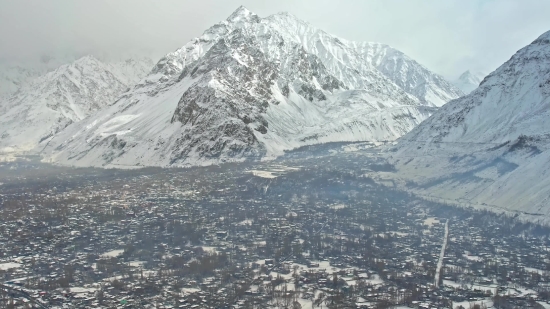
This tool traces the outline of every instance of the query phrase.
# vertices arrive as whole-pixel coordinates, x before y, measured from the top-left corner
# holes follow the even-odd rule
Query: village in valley
[[[0,308],[467,308],[550,308],[550,250],[549,229],[505,215],[480,210],[459,208],[424,199],[379,183],[368,176],[370,172],[392,168],[358,152],[335,155],[321,155],[305,158],[297,154],[273,162],[224,164],[220,166],[183,169],[154,168],[131,170],[76,169],[43,165],[26,161],[1,164],[0,200]]]

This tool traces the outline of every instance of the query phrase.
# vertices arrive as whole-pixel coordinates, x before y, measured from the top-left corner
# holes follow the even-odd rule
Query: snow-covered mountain
[[[126,59],[118,60],[102,61],[107,67],[109,71],[113,73],[118,79],[128,86],[132,86],[138,82],[149,73],[155,64],[152,59],[148,57],[140,56],[136,55]]]
[[[379,45],[354,43],[337,38],[287,13],[282,13],[262,18],[241,6],[228,18],[205,31],[202,35],[161,59],[149,74],[114,104],[85,120],[70,126],[51,140],[45,151],[46,160],[66,164],[84,166],[134,166],[138,165],[181,166],[280,156],[284,151],[305,145],[338,141],[370,141],[393,140],[404,134],[430,115],[443,99],[458,97],[461,92],[406,56],[386,46],[373,51],[369,47]]]
[[[468,95],[448,103],[420,125],[399,140],[398,144],[391,154],[398,169],[397,175],[407,180],[417,192],[476,206],[488,206],[515,211],[537,218],[550,218],[550,168],[550,31],[519,51],[508,61],[484,79],[476,90]]]
[[[381,73],[404,91],[414,96],[426,105],[441,106],[447,102],[463,95],[461,91],[439,75],[432,72],[400,51],[384,44],[368,42],[354,42],[335,37],[298,19],[289,13],[280,13],[265,18],[277,31],[286,37],[302,45],[307,52],[317,55],[332,73],[339,77],[346,77],[346,72],[342,71],[341,64],[343,64],[348,68],[362,68],[362,71],[368,71],[376,68],[377,73]],[[360,80],[358,84],[352,82],[353,76],[350,81],[355,88],[363,87]]]
[[[459,77],[455,82],[454,80],[454,85],[461,90],[466,94],[468,94],[477,88],[486,75],[486,74],[479,72],[473,72],[469,70],[467,70],[459,76]]]
[[[25,85],[28,81],[40,75],[36,70],[30,69],[22,66],[14,65],[2,65],[0,68],[0,100],[14,93],[20,88]]]
[[[433,104],[439,107],[451,100],[464,95],[462,91],[446,80],[442,76],[435,74],[420,64],[403,53],[387,45],[378,43],[360,43],[350,42],[349,44],[355,47],[355,49],[381,72],[408,93],[413,95],[423,102]]]
[[[19,90],[27,87],[35,79],[64,65],[70,64],[80,58],[74,55],[66,54],[68,55],[48,56],[44,55],[39,59],[29,59],[25,61],[21,61],[7,62],[9,61],[0,62],[0,100],[5,100]],[[116,58],[108,55],[102,55],[102,57],[96,59],[109,66],[109,70],[116,74],[119,79],[129,85],[135,84],[151,70],[155,63],[150,57],[136,54],[132,54]]]
[[[151,65],[151,61],[141,60],[132,60],[107,64],[103,63],[91,56],[78,59],[72,63],[63,65],[56,69],[41,76],[26,79],[14,93],[0,101],[0,153],[19,153],[33,150],[38,144],[46,142],[55,134],[70,124],[81,120],[91,114],[110,104],[134,82],[146,74],[145,66]]]
[[[33,79],[45,74],[50,71],[54,70],[58,67],[64,64],[69,63],[76,60],[68,57],[50,59],[50,57],[43,57],[43,59],[33,61],[29,60],[24,62],[20,61],[12,61],[14,62],[4,61],[0,62],[0,99],[8,97],[21,88],[29,84]]]

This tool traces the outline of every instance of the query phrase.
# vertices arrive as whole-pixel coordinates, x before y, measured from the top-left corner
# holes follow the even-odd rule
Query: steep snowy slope
[[[352,46],[286,13],[276,14],[263,19],[241,6],[227,19],[206,30],[203,35],[162,58],[148,75],[112,106],[79,123],[70,126],[51,141],[45,151],[48,161],[85,166],[128,166],[143,165],[180,166],[271,157],[279,155],[285,150],[311,144],[338,141],[393,140],[409,131],[433,112],[436,105],[407,92],[381,72]]]
[[[52,59],[48,57],[45,57],[41,60],[22,62],[21,61],[11,62],[4,61],[0,63],[0,105],[2,104],[1,100],[7,98],[21,88],[29,84],[33,79],[45,74],[50,71],[54,70],[61,65],[74,61],[74,59],[67,56],[68,57],[61,57]]]
[[[155,64],[151,58],[142,56],[134,56],[123,60],[113,61],[102,61],[108,68],[117,78],[128,86],[132,86],[141,80],[145,76],[149,73]]]
[[[486,74],[479,72],[472,72],[469,70],[460,75],[460,76],[454,83],[455,86],[460,89],[466,94],[468,94],[477,88],[486,75]]]
[[[303,45],[306,51],[318,55],[322,61],[335,76],[346,79],[348,73],[344,69],[362,68],[358,71],[364,72],[382,74],[407,93],[414,96],[427,105],[440,106],[451,100],[464,95],[461,91],[442,77],[432,72],[417,62],[401,52],[385,44],[365,42],[352,42],[332,36],[323,31],[312,26],[308,23],[300,20],[288,13],[279,13],[266,18],[271,25],[290,39]],[[365,80],[369,82],[371,77],[367,75],[362,79],[347,78],[354,88],[362,87]]]
[[[36,70],[30,69],[22,66],[14,65],[10,65],[4,64],[0,66],[0,99],[7,97],[16,92],[20,87],[24,85],[30,80],[38,76],[40,74]]]
[[[357,43],[351,42],[350,45],[354,46],[361,56],[364,57],[380,71],[408,93],[413,95],[422,101],[433,104],[437,106],[441,106],[451,100],[464,95],[462,91],[450,83],[441,76],[432,72],[417,62],[401,52],[387,45],[378,43]]]
[[[428,119],[399,140],[397,148],[393,149],[392,157],[399,170],[397,174],[409,181],[418,192],[475,205],[486,205],[503,209],[517,211],[527,215],[550,219],[550,32],[547,32],[518,52],[508,61],[484,79],[478,88],[468,95],[448,103]]]
[[[25,62],[0,62],[0,105],[10,96],[19,90],[28,86],[35,79],[64,65],[69,64],[77,60],[74,56],[68,55],[61,55],[57,57],[50,57],[44,56],[39,60],[29,60]],[[100,61],[106,65],[112,73],[116,75],[118,79],[129,85],[135,84],[151,70],[155,63],[148,56],[133,55],[129,55],[121,59],[114,59],[106,55]]]
[[[56,133],[71,123],[79,121],[102,108],[114,102],[117,96],[126,90],[129,82],[137,79],[136,75],[144,74],[143,65],[130,62],[105,64],[92,57],[88,56],[77,60],[71,64],[63,65],[57,69],[44,75],[27,81],[25,85],[11,96],[1,101],[0,108],[0,152],[4,153],[32,151],[40,142],[46,142]]]

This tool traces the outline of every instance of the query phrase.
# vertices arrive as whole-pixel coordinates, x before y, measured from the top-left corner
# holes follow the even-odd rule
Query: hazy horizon
[[[124,57],[128,55],[146,55],[156,59],[182,46],[214,24],[226,18],[242,4],[261,18],[284,10],[327,32],[348,40],[378,42],[388,44],[402,51],[431,70],[450,79],[455,79],[466,70],[490,72],[507,60],[518,50],[550,29],[550,22],[545,15],[550,9],[550,2],[530,0],[526,1],[501,0],[467,1],[411,1],[393,0],[380,2],[346,1],[336,3],[329,1],[282,1],[278,2],[242,0],[238,1],[164,1],[160,4],[144,1],[107,1],[77,2],[55,1],[42,2],[1,0],[0,5],[0,40],[4,43],[0,51],[0,61],[35,61],[44,56],[53,57],[77,57],[89,54],[112,57]]]

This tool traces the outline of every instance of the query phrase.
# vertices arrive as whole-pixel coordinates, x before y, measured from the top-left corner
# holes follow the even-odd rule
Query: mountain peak
[[[245,6],[241,5],[227,18],[227,21],[232,22],[237,22],[245,20],[249,20],[252,18],[258,18],[258,16],[254,13],[247,9]]]
[[[46,74],[47,75],[40,76],[40,78],[50,78],[54,76],[53,72],[63,73],[72,70],[76,68],[85,68],[90,69],[90,68],[94,69],[100,67],[103,69],[105,69],[103,61],[102,62],[92,55],[87,55],[72,61],[74,62],[64,64],[55,69],[50,75]]]
[[[475,90],[461,98],[451,101],[414,129],[400,141],[392,155],[396,162],[395,167],[401,174],[411,178],[403,180],[419,184],[414,190],[419,193],[444,199],[467,200],[472,205],[493,205],[501,210],[517,211],[518,215],[539,220],[544,216],[550,216],[550,208],[547,201],[550,191],[550,178],[546,176],[550,170],[550,109],[550,85],[548,78],[550,71],[550,32],[546,32],[532,43],[519,50],[506,62],[475,85]],[[461,75],[467,79],[458,82],[469,82],[470,77],[481,77],[473,70]]]
[[[468,81],[472,81],[476,83],[479,83],[487,74],[477,71],[468,70],[464,72],[459,76],[458,80]]]
[[[459,78],[459,79],[463,79],[468,77],[472,75],[473,74],[469,71],[471,70],[467,70],[461,74]]]
[[[5,102],[1,107],[0,116],[0,149],[15,153],[38,150],[38,145],[46,141],[72,123],[77,122],[108,106],[133,83],[145,75],[150,67],[150,63],[133,62],[129,64],[125,63],[120,64],[116,63],[107,64],[90,55],[80,58],[70,63],[66,63],[53,70],[33,78],[20,84],[18,89]]]
[[[96,62],[99,61],[97,58],[92,55],[88,55],[84,56],[75,60],[74,63],[76,63],[92,61]]]
[[[375,67],[364,56],[360,45],[333,36],[288,13],[279,13],[262,18],[240,5],[227,19],[216,24],[178,50],[163,57],[145,79],[109,107],[58,134],[45,151],[55,161],[73,164],[105,166],[132,165],[185,166],[270,158],[283,154],[287,150],[307,145],[332,142],[393,140],[409,131],[433,112],[434,101],[443,103],[458,96],[448,87],[438,81],[434,74],[408,59],[401,61],[392,58],[384,69]],[[82,132],[77,139],[85,139],[91,143],[65,142],[77,133]],[[414,91],[417,84],[429,84],[421,91]],[[413,71],[415,75],[407,80],[408,73]],[[91,146],[95,151],[87,151]]]
[[[462,73],[454,83],[460,89],[466,94],[468,94],[477,88],[486,75],[485,73],[470,70],[466,70],[466,71]]]
[[[94,67],[103,66],[106,64],[94,56],[92,55],[87,55],[77,59],[71,63],[66,64],[59,67],[58,69],[62,68],[77,67]]]

